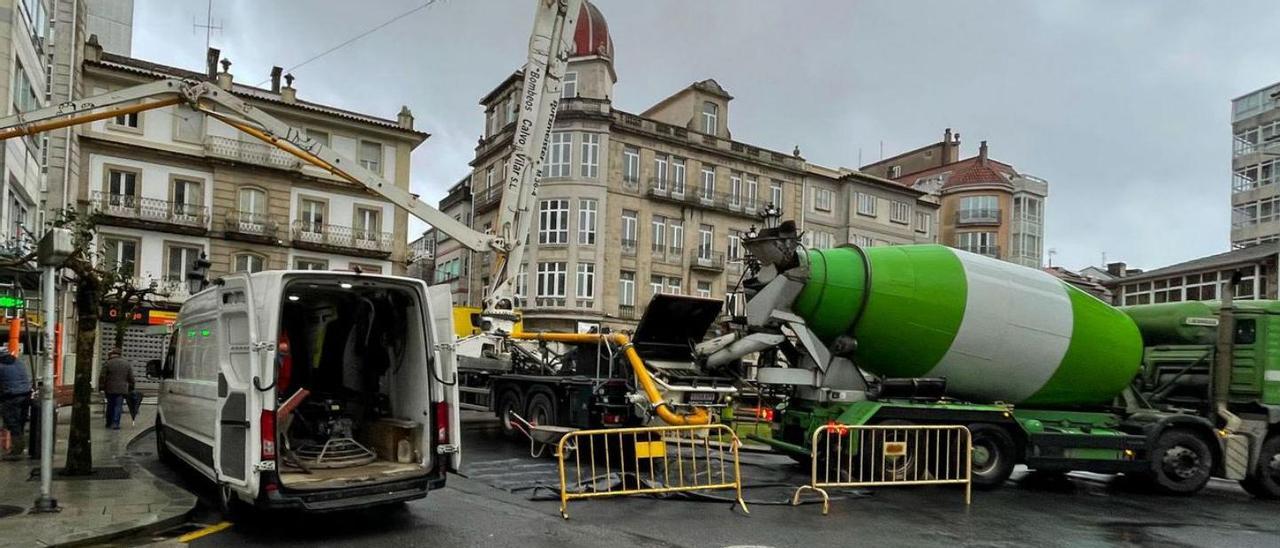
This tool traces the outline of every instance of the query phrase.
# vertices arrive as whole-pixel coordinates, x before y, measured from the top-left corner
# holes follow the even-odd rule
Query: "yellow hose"
[[[696,407],[691,414],[683,415],[675,413],[662,398],[650,374],[626,335],[618,333],[604,334],[553,333],[518,333],[509,336],[514,339],[557,342],[575,344],[584,344],[610,342],[624,348],[624,353],[632,367],[638,381],[650,402],[655,406],[658,416],[667,424],[676,426],[691,425],[705,425],[710,423],[710,416],[705,407]]]

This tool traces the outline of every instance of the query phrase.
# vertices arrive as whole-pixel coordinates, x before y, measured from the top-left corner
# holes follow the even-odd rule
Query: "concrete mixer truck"
[[[749,276],[742,284],[748,303],[730,333],[701,343],[695,353],[710,367],[720,367],[750,355],[756,358],[755,382],[763,394],[780,394],[772,420],[772,435],[758,439],[801,460],[821,454],[809,446],[812,433],[823,424],[961,424],[971,430],[973,482],[982,489],[1002,485],[1018,463],[1045,472],[1085,471],[1134,475],[1163,493],[1191,494],[1215,477],[1239,480],[1249,492],[1262,497],[1280,496],[1280,302],[1179,303],[1117,309],[1044,272],[937,245],[804,249],[794,224],[766,217],[766,226],[743,241],[750,255]]]

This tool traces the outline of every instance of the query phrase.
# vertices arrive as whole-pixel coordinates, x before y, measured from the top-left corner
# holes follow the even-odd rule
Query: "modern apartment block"
[[[526,263],[518,266],[517,293],[522,299],[526,329],[580,330],[594,327],[633,328],[653,293],[675,293],[736,301],[745,252],[740,244],[743,233],[760,224],[760,212],[770,203],[804,227],[811,246],[828,247],[856,240],[870,245],[932,240],[936,206],[922,192],[851,171],[811,166],[798,152],[775,151],[747,143],[730,133],[732,96],[714,79],[696,81],[638,114],[614,108],[614,49],[603,15],[592,5],[584,2],[540,185]],[[486,119],[484,136],[477,148],[470,178],[472,226],[482,231],[493,228],[501,202],[523,74],[514,73],[481,99]],[[461,251],[451,251],[443,238],[437,242],[436,279],[457,284],[455,296],[465,292],[467,303],[477,307],[494,269],[490,253],[477,254],[473,265]],[[859,200],[876,204],[861,215],[850,215]],[[459,206],[463,199],[452,190],[441,207]]]
[[[1048,189],[1048,181],[1019,171],[1009,164],[989,158],[987,142],[983,141],[976,156],[959,160],[960,136],[947,128],[941,141],[862,167],[863,172],[897,181],[904,185],[937,196],[940,202],[938,236],[941,243],[964,250],[1036,268],[1042,267],[1044,252],[1044,212]]]
[[[49,68],[51,47],[50,30],[50,13],[54,5],[53,0],[9,0],[0,4],[8,8],[0,11],[4,17],[0,19],[0,91],[3,96],[5,116],[42,108],[50,102]],[[5,141],[0,156],[0,221],[0,240],[6,253],[19,254],[30,249],[33,242],[39,237],[38,230],[42,223],[41,202],[47,179],[44,168],[48,142],[47,136],[31,136]]]
[[[1232,124],[1233,140],[1231,205],[1232,209],[1231,242],[1233,249],[1280,240],[1280,187],[1277,183],[1280,179],[1280,82],[1236,98],[1232,102]]]

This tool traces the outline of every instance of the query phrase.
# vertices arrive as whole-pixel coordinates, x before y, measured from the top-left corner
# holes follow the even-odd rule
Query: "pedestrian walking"
[[[120,430],[120,422],[127,396],[135,391],[135,382],[132,366],[129,361],[123,358],[120,348],[114,348],[108,354],[108,359],[102,366],[99,381],[99,388],[107,397],[106,426],[111,429]]]
[[[3,428],[9,432],[11,443],[9,452],[2,456],[4,460],[16,460],[22,458],[26,442],[24,431],[28,413],[32,388],[31,377],[26,365],[9,351],[8,345],[0,347],[0,414],[3,418]]]

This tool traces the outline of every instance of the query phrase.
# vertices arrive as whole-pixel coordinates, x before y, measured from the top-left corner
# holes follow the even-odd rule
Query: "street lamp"
[[[54,358],[55,332],[54,325],[56,312],[55,301],[57,271],[75,250],[71,231],[64,228],[50,228],[38,244],[37,253],[38,264],[43,268],[42,283],[42,297],[43,311],[42,316],[44,361],[39,381],[42,401],[41,422],[41,458],[40,471],[41,481],[40,494],[34,504],[33,512],[55,512],[60,511],[51,491],[54,426]]]

